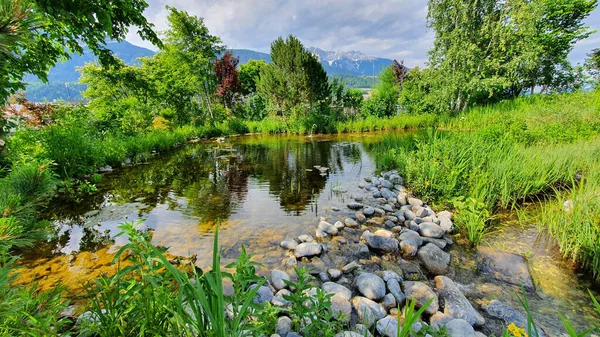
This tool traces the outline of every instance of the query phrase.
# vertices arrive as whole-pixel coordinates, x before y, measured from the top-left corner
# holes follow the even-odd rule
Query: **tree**
[[[241,94],[248,95],[256,93],[256,87],[259,80],[261,74],[263,70],[267,64],[264,60],[250,60],[245,64],[240,65],[239,77],[241,84]]]
[[[135,27],[142,38],[157,45],[161,43],[154,31],[152,24],[148,23],[142,12],[149,6],[144,0],[113,0],[109,3],[103,0],[0,0],[0,53],[0,99],[4,102],[9,95],[20,89],[24,89],[23,77],[28,73],[36,75],[43,81],[47,81],[47,71],[61,59],[69,59],[69,53],[82,53],[85,45],[98,57],[102,65],[117,64],[110,50],[106,48],[106,40],[122,41],[131,27]]]
[[[582,22],[597,5],[597,0],[542,0],[538,1],[520,0],[492,0],[472,1],[450,0],[429,0],[427,25],[435,31],[434,47],[430,52],[429,65],[444,76],[435,76],[440,82],[435,85],[444,88],[447,110],[454,112],[462,111],[474,103],[485,103],[509,97],[517,97],[525,89],[532,91],[538,86],[543,91],[563,88],[576,70],[568,62],[567,57],[575,42],[588,36],[591,31]]]
[[[399,89],[401,92],[402,88],[402,85],[406,77],[407,71],[408,73],[408,68],[404,65],[404,61],[402,61],[398,62],[398,61],[394,59],[393,61],[392,68],[394,76],[394,81],[399,85]]]
[[[175,114],[174,118],[176,123],[180,124],[187,123],[193,120],[208,120],[213,121],[215,117],[212,107],[212,98],[216,90],[216,81],[214,71],[214,65],[218,56],[224,49],[219,37],[211,35],[202,18],[194,16],[171,7],[167,7],[169,11],[168,19],[169,23],[169,28],[165,34],[165,42],[160,52],[144,62],[144,66],[149,68],[148,72],[151,79],[156,84],[158,101],[172,110]]]
[[[296,111],[300,104],[307,103],[312,107],[321,103],[326,103],[331,91],[326,72],[317,58],[306,50],[298,39],[291,35],[285,40],[280,37],[271,44],[271,55],[272,63],[264,67],[257,87],[259,94],[276,105],[281,112],[282,116]]]
[[[240,90],[241,87],[237,69],[237,66],[239,62],[239,58],[234,57],[230,51],[227,51],[223,56],[223,57],[215,62],[214,69],[217,85],[216,95],[222,99],[223,105],[227,108],[233,107],[236,95]]]
[[[395,76],[394,65],[389,65],[379,76],[380,80],[372,94],[371,98],[364,102],[363,107],[365,108],[363,113],[367,115],[374,115],[380,117],[391,116],[397,113],[397,107],[399,95],[399,85]]]
[[[597,49],[592,50],[590,54],[586,55],[589,57],[586,60],[585,65],[586,69],[595,80],[596,84],[600,83],[600,48],[595,48]]]

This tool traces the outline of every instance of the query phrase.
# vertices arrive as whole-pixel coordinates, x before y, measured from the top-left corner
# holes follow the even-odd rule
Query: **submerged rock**
[[[356,202],[352,202],[347,205],[347,207],[350,209],[355,210],[362,209],[364,206],[360,203]]]
[[[506,325],[513,323],[518,327],[523,326],[527,327],[527,319],[524,314],[512,307],[500,301],[496,300],[492,300],[488,305],[483,306],[483,309],[492,317],[500,319],[504,321]],[[539,334],[539,337],[544,337],[546,336],[540,327],[538,325],[537,330]]]
[[[482,271],[491,275],[491,277],[497,280],[520,287],[522,285],[527,291],[535,291],[534,285],[528,266],[526,259],[521,255],[499,251],[489,247],[479,246],[477,249],[479,255],[483,257],[483,262],[481,268]]]
[[[481,326],[485,323],[485,319],[476,311],[468,300],[459,289],[457,285],[449,278],[444,276],[437,276],[434,280],[440,302],[441,302],[444,309],[444,314],[456,319],[463,319],[473,326]]]

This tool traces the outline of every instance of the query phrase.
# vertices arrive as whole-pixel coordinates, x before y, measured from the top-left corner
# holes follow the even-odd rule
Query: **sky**
[[[307,46],[317,47],[325,50],[344,51],[356,50],[371,56],[402,60],[410,67],[424,66],[427,61],[427,52],[433,45],[434,33],[426,28],[427,5],[425,0],[230,0],[147,0],[149,4],[145,14],[149,21],[153,23],[159,31],[167,29],[167,11],[165,6],[171,6],[203,18],[211,33],[220,37],[228,48],[237,49],[250,49],[263,52],[269,52],[271,42],[280,36],[295,35]],[[570,56],[572,63],[581,63],[593,48],[600,48],[600,33],[596,32],[586,40],[578,42]],[[600,9],[596,9],[586,20],[593,29],[600,30]],[[126,39],[131,43],[145,47],[155,49],[151,44],[142,41],[133,30]]]

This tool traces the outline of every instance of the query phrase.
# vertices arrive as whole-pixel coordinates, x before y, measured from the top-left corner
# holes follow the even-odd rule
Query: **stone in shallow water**
[[[295,247],[294,252],[296,258],[309,257],[320,255],[322,251],[322,245],[317,243],[302,243]]]
[[[374,215],[375,211],[376,210],[372,207],[367,207],[363,209],[363,211],[364,215],[369,216],[370,216]]]
[[[435,285],[439,299],[444,303],[444,314],[456,319],[463,319],[473,326],[481,326],[485,323],[485,319],[475,310],[471,304],[459,289],[457,285],[449,278],[444,276],[437,276],[435,279]]]
[[[290,250],[294,249],[298,244],[295,240],[285,240],[281,242],[280,245],[282,248]]]
[[[353,210],[362,209],[364,206],[360,203],[356,202],[352,202],[347,205],[348,208]]]
[[[482,272],[488,274],[494,279],[508,283],[519,287],[523,285],[527,291],[535,291],[534,285],[528,266],[526,259],[522,255],[499,251],[489,247],[479,246],[477,249],[479,255],[483,257],[483,260],[481,268]]]
[[[350,228],[354,228],[358,227],[358,223],[354,220],[350,218],[346,218],[344,221],[345,226],[352,227]]]
[[[311,235],[303,234],[298,237],[298,240],[303,243],[304,242],[313,242],[314,240],[314,239]]]
[[[504,321],[506,325],[514,322],[517,327],[523,326],[527,327],[527,320],[525,316],[521,312],[510,306],[500,301],[496,300],[492,300],[488,305],[483,306],[483,309],[492,317],[500,319]],[[539,337],[545,337],[544,332],[538,326]]]
[[[325,221],[320,221],[319,226],[318,224],[318,229],[330,235],[337,235],[338,233],[338,229],[333,225]]]

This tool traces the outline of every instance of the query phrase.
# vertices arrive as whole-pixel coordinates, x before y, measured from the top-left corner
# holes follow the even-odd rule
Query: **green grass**
[[[440,207],[454,206],[457,214],[457,224],[474,244],[479,243],[484,235],[490,231],[490,220],[497,210],[517,207],[525,200],[555,200],[545,204],[541,223],[557,241],[563,254],[588,268],[597,278],[600,274],[600,208],[598,204],[600,157],[600,91],[554,95],[535,95],[484,107],[473,108],[460,117],[442,119],[439,126],[446,131],[431,131],[411,144],[396,140],[391,136],[373,150],[381,167],[398,168],[406,179],[409,186],[416,194]],[[568,198],[578,201],[578,211],[569,215],[561,211],[561,202]],[[583,182],[577,183],[578,176],[583,176]]]

